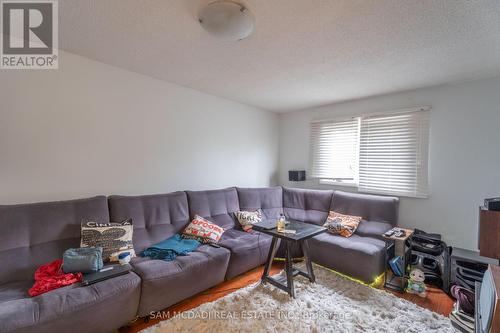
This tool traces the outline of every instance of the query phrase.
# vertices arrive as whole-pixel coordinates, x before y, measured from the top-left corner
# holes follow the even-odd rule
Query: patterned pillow
[[[133,232],[133,228],[132,219],[128,219],[121,222],[115,223],[102,223],[91,221],[83,222],[81,226],[81,247],[102,247],[103,249],[102,257],[104,262],[111,261],[118,261],[118,254],[125,252],[130,252],[131,257],[135,256],[132,240]]]
[[[217,243],[220,239],[222,235],[225,230],[221,227],[217,225],[198,215],[195,216],[189,225],[185,229],[183,232],[183,237],[186,238],[195,239],[203,243]]]
[[[350,237],[354,233],[363,217],[358,216],[346,215],[342,214],[332,211],[330,211],[327,219],[323,226],[327,228],[330,233],[334,234],[338,234],[344,237]]]
[[[260,209],[252,212],[248,211],[239,211],[234,213],[237,219],[241,225],[244,231],[249,232],[252,230],[252,225],[261,221],[262,219],[262,213]]]

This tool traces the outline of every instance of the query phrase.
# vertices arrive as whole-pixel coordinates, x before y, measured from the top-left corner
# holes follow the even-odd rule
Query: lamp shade
[[[208,5],[201,10],[199,14],[199,22],[204,29],[213,35],[223,40],[232,41],[240,40],[249,36],[254,30],[255,23],[253,14],[245,7],[238,3],[230,1],[217,1]]]

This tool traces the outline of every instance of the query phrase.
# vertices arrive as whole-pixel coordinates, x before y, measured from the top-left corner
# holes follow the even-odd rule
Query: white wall
[[[284,185],[314,188],[332,188],[318,185],[314,180],[292,184],[286,180],[289,169],[308,169],[309,120],[425,105],[432,105],[430,152],[430,199],[401,198],[400,225],[443,233],[451,245],[473,249],[477,248],[477,209],[485,197],[500,196],[500,150],[497,146],[500,141],[500,78],[423,89],[371,98],[279,115],[261,110],[130,72],[61,51],[59,71],[0,71],[0,204],[66,199],[101,194],[147,194],[189,189],[211,189],[229,186],[267,186],[277,183],[277,167],[279,154],[279,182]],[[278,153],[278,127],[280,148]]]
[[[67,53],[60,52],[60,70],[0,71],[0,204],[66,199],[101,194],[147,194],[189,189],[212,189],[230,186],[267,186],[277,183],[278,145],[278,116],[272,113],[157,80]]]
[[[316,180],[309,180],[303,183],[288,183],[288,169],[307,169],[309,154],[309,121],[338,116],[351,115],[410,107],[428,105],[432,106],[431,117],[430,158],[429,172],[430,197],[426,199],[401,198],[400,209],[400,224],[404,226],[423,229],[430,232],[442,233],[449,245],[473,249],[477,249],[478,207],[486,197],[500,196],[500,96],[500,77],[492,79],[422,89],[360,100],[280,115],[280,169],[279,176],[281,185],[312,188],[333,188],[328,186],[318,185]]]

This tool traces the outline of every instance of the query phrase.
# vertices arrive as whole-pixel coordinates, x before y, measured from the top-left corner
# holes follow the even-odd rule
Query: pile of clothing
[[[75,283],[81,281],[82,277],[82,273],[64,273],[62,268],[63,260],[57,259],[50,263],[40,266],[36,271],[34,276],[35,278],[35,282],[32,288],[28,290],[29,295],[33,297],[55,289]]]
[[[145,249],[140,255],[144,257],[149,257],[153,259],[158,259],[162,260],[171,261],[175,259],[178,255],[182,256],[186,255],[191,252],[198,248],[201,244],[198,240],[192,239],[188,239],[182,238],[179,234],[175,234],[175,235],[165,240],[151,246]]]

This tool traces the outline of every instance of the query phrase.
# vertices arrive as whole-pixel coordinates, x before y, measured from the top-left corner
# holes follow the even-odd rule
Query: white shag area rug
[[[294,278],[296,298],[292,299],[283,291],[269,284],[255,283],[210,303],[206,303],[194,309],[174,315],[173,319],[165,320],[140,332],[144,333],[191,332],[288,332],[292,333],[303,332],[405,332],[456,332],[449,319],[384,291],[366,286],[341,276],[315,264],[316,283],[312,284],[306,279],[300,276]]]

